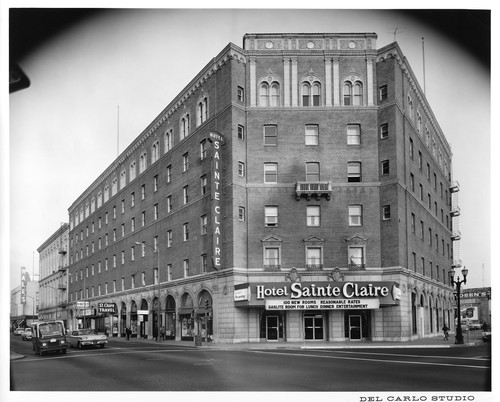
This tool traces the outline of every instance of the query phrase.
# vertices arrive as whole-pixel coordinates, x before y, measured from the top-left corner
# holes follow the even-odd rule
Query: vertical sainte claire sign
[[[211,205],[212,217],[213,239],[212,243],[213,251],[212,264],[213,262],[213,268],[217,270],[221,268],[221,201],[221,172],[222,168],[221,163],[221,147],[224,141],[224,137],[220,134],[216,132],[210,132],[209,139],[212,144],[212,166],[211,189]]]

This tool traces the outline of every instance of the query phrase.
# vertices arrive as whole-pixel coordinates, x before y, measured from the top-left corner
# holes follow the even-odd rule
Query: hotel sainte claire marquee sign
[[[401,297],[401,291],[395,282],[356,282],[337,282],[333,284],[329,282],[311,283],[291,282],[256,284],[244,284],[235,286],[234,299],[237,306],[263,306],[267,310],[327,310],[350,309],[376,309],[382,306],[396,305]]]
[[[213,268],[217,270],[221,268],[221,246],[222,242],[221,237],[221,174],[222,167],[221,158],[221,147],[224,142],[224,137],[220,134],[216,132],[209,132],[209,140],[212,144],[212,166],[211,189],[212,201],[211,199],[212,221],[213,234],[212,247],[213,256],[212,259]]]

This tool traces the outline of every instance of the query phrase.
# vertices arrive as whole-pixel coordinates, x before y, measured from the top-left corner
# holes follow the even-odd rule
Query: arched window
[[[180,124],[180,130],[181,140],[185,138],[189,135],[190,125],[189,118],[189,114],[185,114],[181,119]]]
[[[353,105],[358,106],[364,105],[363,104],[363,91],[362,84],[359,82],[355,82],[353,86]]]
[[[166,153],[172,149],[173,145],[173,131],[174,130],[170,129],[166,131],[164,140],[165,144],[165,153]]]
[[[123,170],[120,175],[120,188],[123,189],[126,185],[126,172],[127,171]]]
[[[363,86],[361,81],[358,80],[353,83],[349,81],[345,81],[343,89],[344,105],[347,106],[351,105],[358,106],[363,106]]]
[[[320,106],[321,98],[320,93],[321,95],[321,87],[319,83],[315,82],[312,86],[312,105],[315,106]]]
[[[275,107],[281,106],[280,105],[280,92],[279,85],[276,81],[271,84],[270,93],[270,102],[271,100],[270,106]]]
[[[143,152],[140,156],[140,162],[139,169],[139,173],[141,173],[145,171],[146,167],[147,159],[146,161],[147,156],[146,152]]]
[[[100,208],[102,204],[102,191],[99,191],[97,195],[97,208]]]
[[[118,185],[118,180],[115,176],[115,178],[113,178],[112,183],[112,188],[111,193],[112,191],[112,196],[113,196],[117,193]]]
[[[205,96],[198,102],[197,109],[197,124],[198,126],[205,122],[207,120],[208,116],[208,100],[206,96]]]
[[[158,140],[153,143],[152,147],[151,162],[152,164],[156,162],[159,158],[160,152],[160,145]]]
[[[265,107],[269,106],[269,86],[267,82],[263,82],[260,87],[260,106]]]
[[[109,199],[109,185],[106,185],[104,188],[104,202],[107,202]]]
[[[305,82],[307,83],[303,83],[302,88],[302,106],[306,107],[311,105],[311,101],[310,96],[311,98],[311,88],[309,84],[310,83]]]
[[[414,108],[412,99],[410,95],[409,94],[407,99],[408,101],[408,112],[410,119],[412,119],[413,121],[414,113]]]
[[[130,165],[129,172],[129,177],[131,181],[135,179],[136,175],[136,162],[134,161],[132,161]]]
[[[344,85],[343,90],[344,106],[348,106],[352,104],[352,86],[350,82],[346,82]]]

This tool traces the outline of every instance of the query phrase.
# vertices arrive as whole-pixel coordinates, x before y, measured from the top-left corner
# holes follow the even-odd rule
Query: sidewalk
[[[172,346],[180,346],[190,348],[208,348],[225,350],[279,349],[340,349],[385,348],[440,348],[463,347],[478,345],[484,342],[480,339],[464,339],[464,344],[454,344],[455,337],[451,335],[448,341],[444,341],[442,336],[426,338],[418,339],[411,341],[394,342],[382,341],[356,341],[334,342],[309,341],[299,342],[251,342],[229,343],[213,343],[207,346],[205,342],[200,346],[195,346],[195,341],[183,341],[167,340],[157,343],[155,339],[150,339],[132,338],[128,342],[124,336],[108,338],[109,345],[117,344],[125,342],[133,344],[149,343]]]

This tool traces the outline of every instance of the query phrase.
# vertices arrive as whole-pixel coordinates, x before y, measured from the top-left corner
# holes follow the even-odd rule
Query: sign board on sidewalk
[[[80,309],[89,308],[89,302],[87,301],[77,301],[76,304],[77,309]]]

